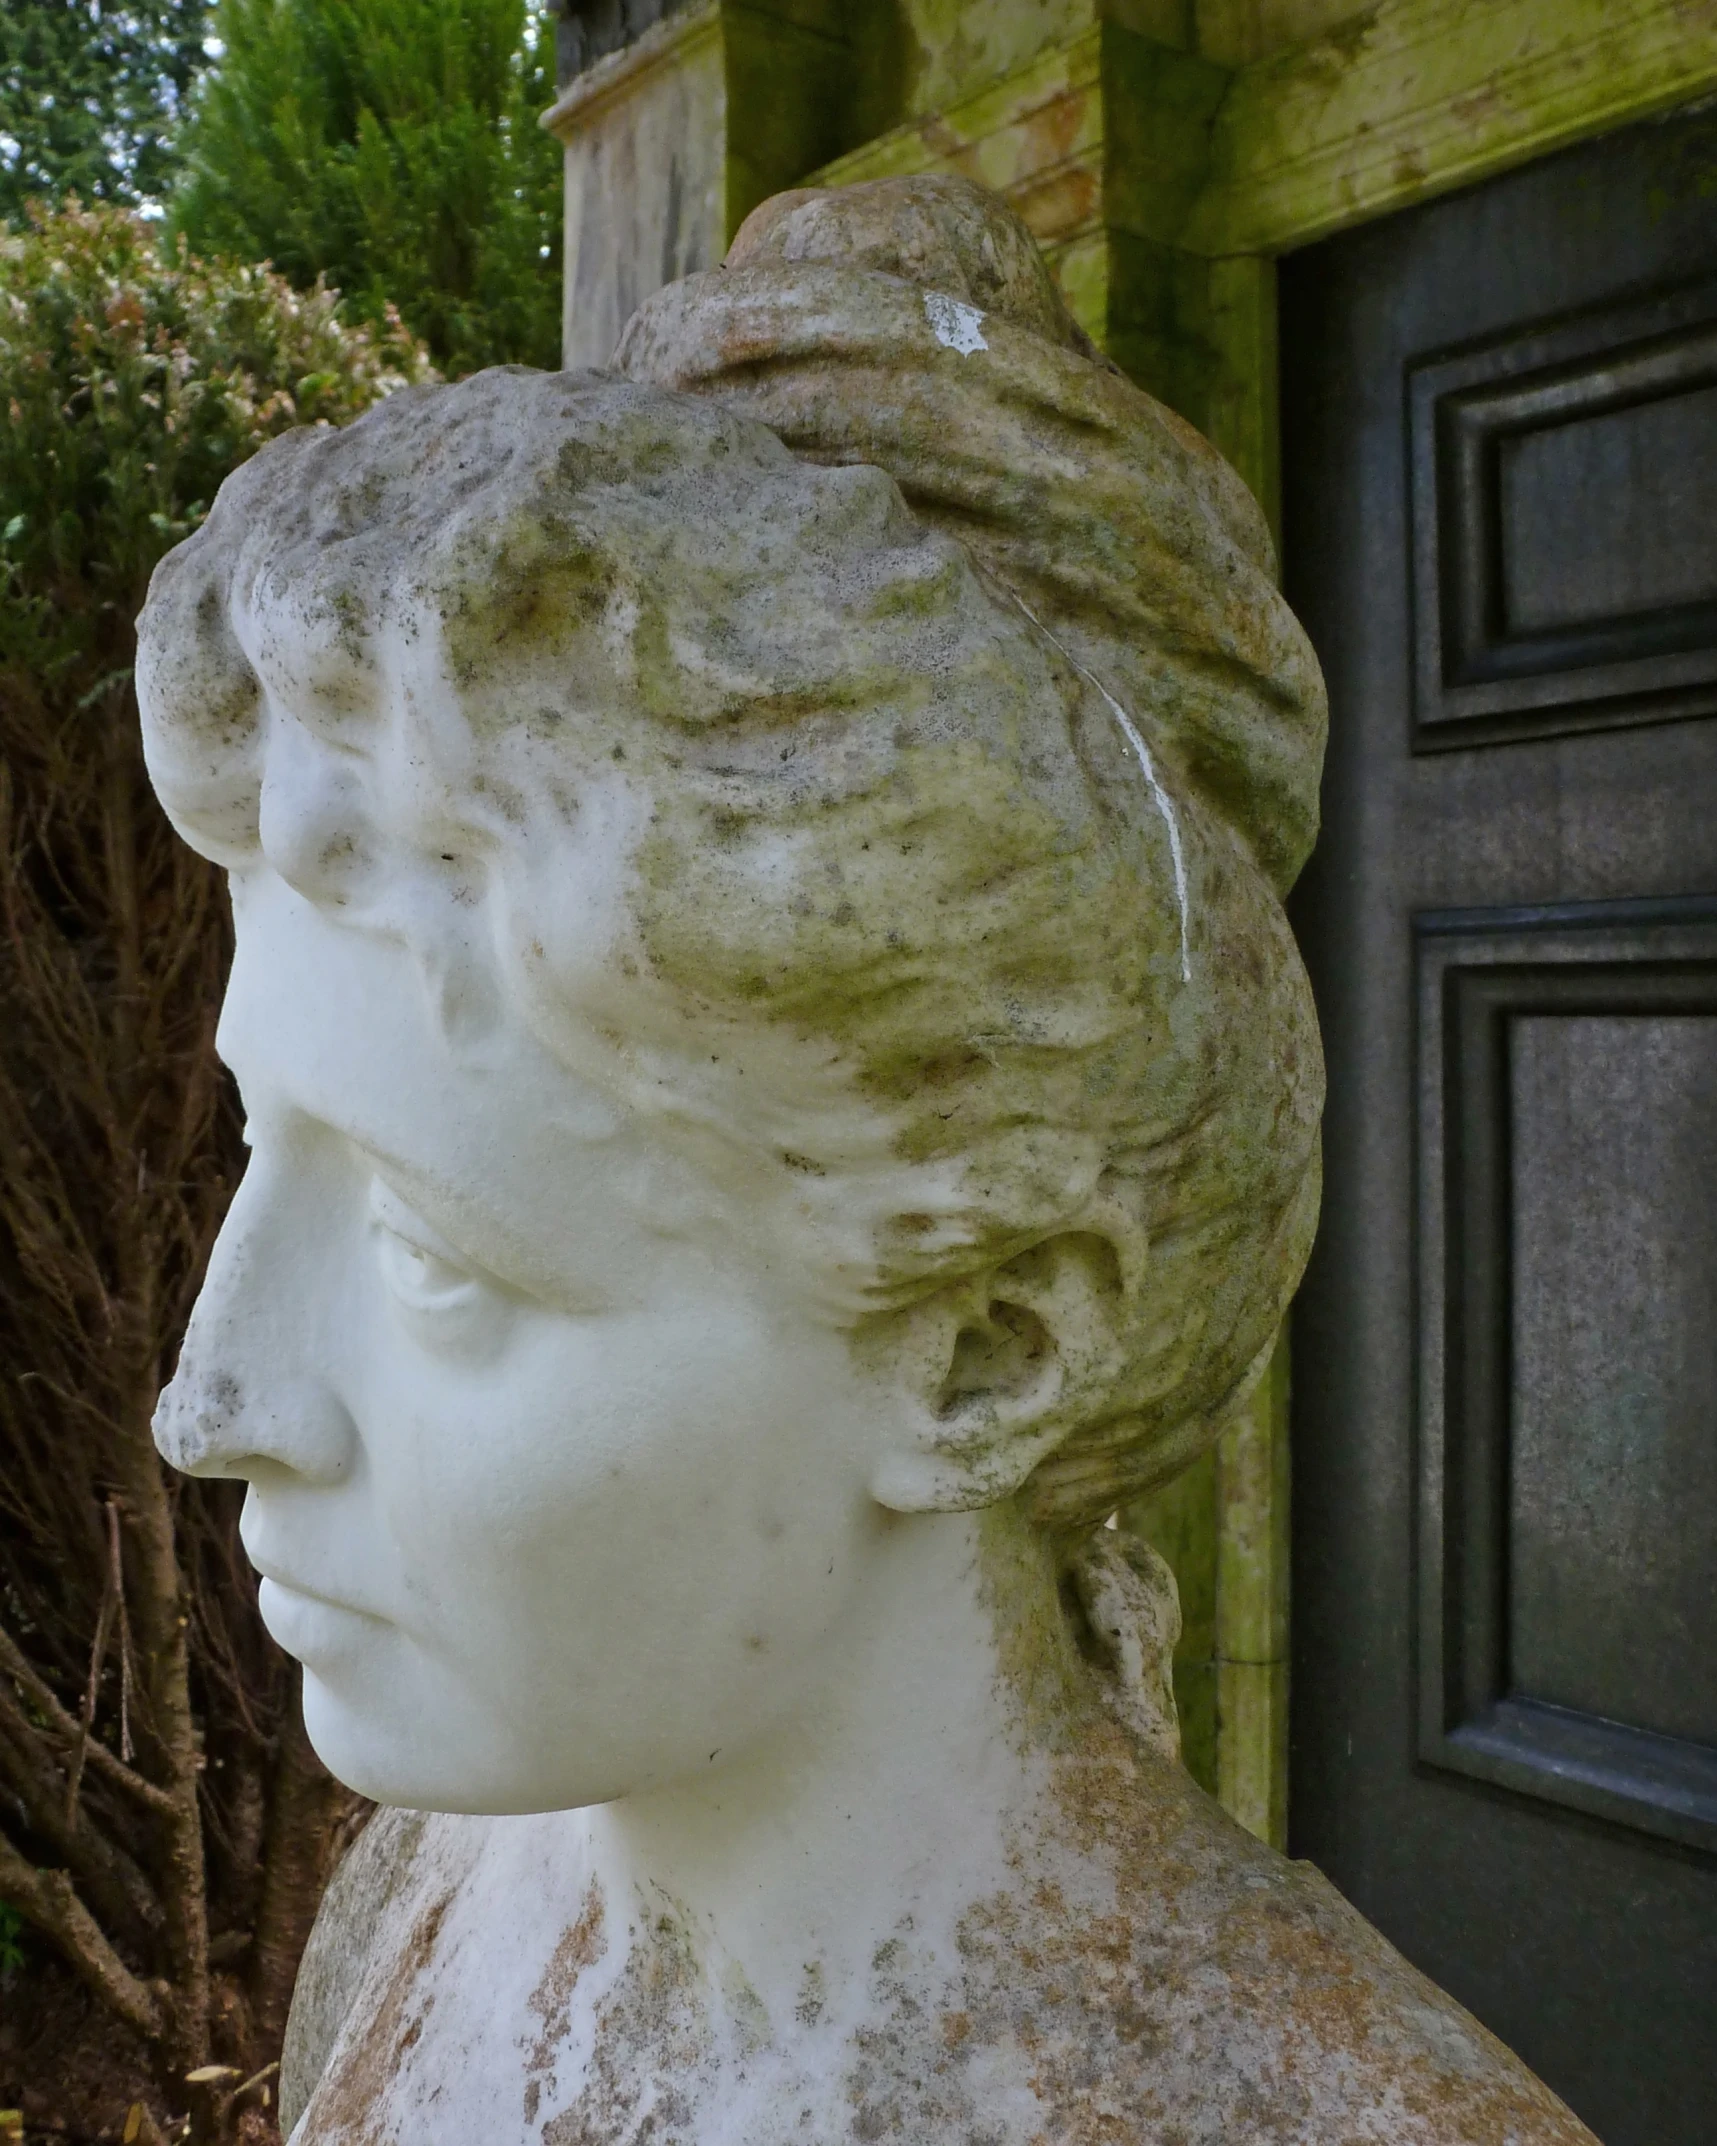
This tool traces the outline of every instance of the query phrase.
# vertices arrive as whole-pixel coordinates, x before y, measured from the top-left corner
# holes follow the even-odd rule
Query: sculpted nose
[[[187,1329],[175,1376],[160,1396],[151,1426],[162,1457],[186,1474],[248,1478],[260,1463],[270,1463],[317,1482],[339,1482],[351,1471],[357,1444],[356,1426],[326,1380],[306,1370],[306,1340],[279,1276],[279,1263],[265,1260],[250,1218],[265,1205],[248,1177],[234,1202]]]
[[[226,1217],[187,1329],[176,1373],[159,1398],[152,1426],[157,1449],[173,1467],[192,1475],[249,1478],[268,1464],[322,1485],[343,1481],[353,1468],[358,1445],[357,1429],[337,1393],[318,1367],[316,1289],[306,1285],[306,1261],[292,1256],[302,1232],[295,1233],[290,1180],[254,1155]]]
[[[258,1462],[269,1462],[322,1485],[343,1481],[351,1472],[357,1445],[355,1425],[338,1397],[320,1382],[302,1378],[268,1382],[266,1390],[247,1389],[245,1373],[234,1365],[204,1358],[194,1332],[187,1337],[178,1372],[161,1395],[153,1418],[154,1439],[163,1457],[179,1471],[199,1476],[249,1477]]]
[[[188,1339],[176,1375],[160,1394],[151,1424],[158,1451],[173,1467],[187,1474],[225,1474],[223,1463],[242,1450],[236,1431],[244,1394],[237,1377],[225,1371],[204,1375],[192,1358]]]

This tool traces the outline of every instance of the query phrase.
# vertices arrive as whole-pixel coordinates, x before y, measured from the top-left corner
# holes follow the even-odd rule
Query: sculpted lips
[[[362,1600],[363,1586],[348,1587],[339,1566],[361,1562],[348,1555],[331,1557],[325,1554],[333,1546],[324,1530],[305,1543],[302,1523],[284,1530],[279,1524],[281,1516],[269,1509],[252,1484],[241,1516],[239,1532],[247,1558],[261,1579],[265,1619],[269,1618],[268,1599],[284,1605],[287,1601],[334,1616],[384,1625],[392,1620]],[[280,1540],[284,1534],[301,1538],[297,1546],[312,1553],[302,1557],[293,1555],[294,1542]]]
[[[259,1609],[268,1631],[284,1650],[310,1668],[331,1668],[385,1630],[384,1621],[363,1612],[300,1590],[267,1576],[259,1586]]]
[[[279,1594],[348,1616],[360,1617],[372,1622],[384,1622],[375,1613],[306,1585],[295,1579],[286,1577],[269,1565],[258,1564],[256,1568],[263,1584]]]
[[[367,1626],[372,1634],[387,1625],[388,1620],[368,1609],[311,1584],[288,1571],[282,1562],[247,1545],[247,1553],[260,1576],[259,1607],[268,1630],[288,1652],[307,1660],[311,1651],[321,1654],[336,1646],[350,1646]]]

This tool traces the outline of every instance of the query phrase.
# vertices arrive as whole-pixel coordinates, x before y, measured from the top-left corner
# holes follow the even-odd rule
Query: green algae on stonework
[[[1087,1724],[1095,1705],[1089,1671],[1080,1657],[1061,1605],[1057,1547],[1028,1521],[1015,1500],[987,1508],[980,1516],[981,1599],[993,1623],[1000,1667],[1020,1749],[1053,1751],[1071,1748]]]

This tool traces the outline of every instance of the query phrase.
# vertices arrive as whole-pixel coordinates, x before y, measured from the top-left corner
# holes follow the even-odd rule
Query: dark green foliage
[[[17,224],[32,197],[58,202],[71,192],[90,200],[132,203],[161,196],[174,169],[169,135],[177,113],[203,63],[208,0],[4,0],[0,8],[0,220]]]
[[[496,362],[558,363],[560,150],[537,122],[552,97],[552,38],[525,0],[222,0],[215,19],[225,56],[200,87],[186,141],[186,175],[172,206],[173,223],[199,250],[270,262],[300,287],[322,276],[341,291],[348,317],[379,323],[390,300],[447,373],[459,375]]]

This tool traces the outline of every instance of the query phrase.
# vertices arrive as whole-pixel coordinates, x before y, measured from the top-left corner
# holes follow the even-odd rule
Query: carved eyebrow
[[[500,1270],[450,1241],[380,1174],[386,1162],[354,1142],[372,1165],[367,1203],[370,1219],[419,1253],[434,1258],[507,1300],[540,1306],[561,1312],[586,1313],[605,1308],[602,1292],[592,1287],[558,1292],[537,1287],[519,1275]]]

